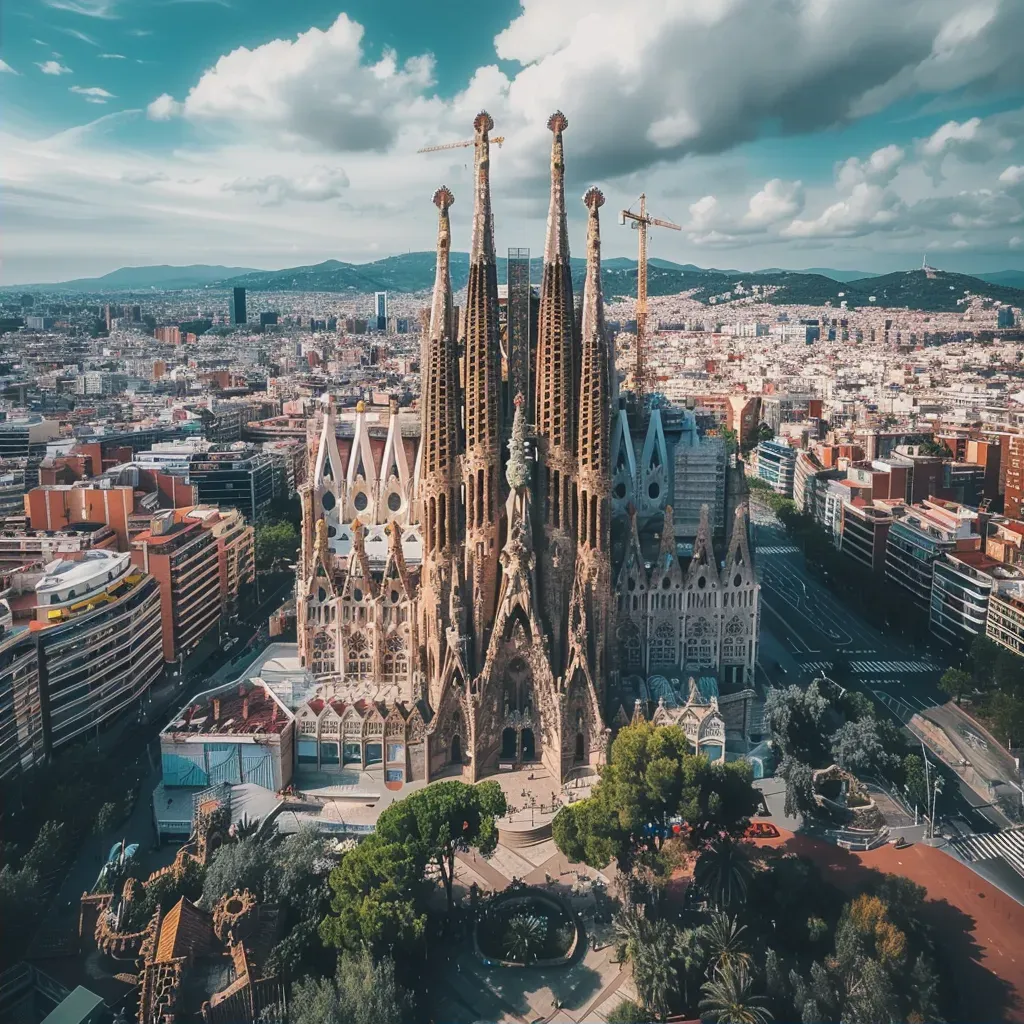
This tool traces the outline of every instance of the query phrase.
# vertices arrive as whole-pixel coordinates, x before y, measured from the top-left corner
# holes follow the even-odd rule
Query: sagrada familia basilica
[[[475,119],[474,193],[469,278],[463,309],[454,306],[449,269],[453,193],[443,186],[433,196],[438,218],[436,278],[422,349],[419,430],[406,415],[392,415],[382,444],[357,408],[353,432],[339,443],[338,413],[326,397],[310,440],[311,473],[303,491],[303,531],[297,602],[299,658],[323,694],[299,714],[300,742],[331,736],[343,763],[383,763],[390,782],[457,774],[472,782],[506,765],[537,761],[560,781],[581,765],[599,765],[607,755],[611,728],[638,715],[682,723],[695,748],[724,759],[727,727],[744,743],[753,731],[758,592],[741,505],[722,564],[716,559],[705,515],[686,569],[677,557],[670,507],[659,504],[660,544],[645,555],[637,511],[651,512],[644,474],[659,472],[658,444],[634,445],[620,400],[601,293],[600,212],[605,197],[594,187],[587,192],[586,269],[580,311],[574,302],[564,189],[563,114],[551,115],[551,190],[530,394],[513,394],[508,378],[514,355],[503,349],[490,185],[489,114]],[[613,559],[613,532],[622,553]]]

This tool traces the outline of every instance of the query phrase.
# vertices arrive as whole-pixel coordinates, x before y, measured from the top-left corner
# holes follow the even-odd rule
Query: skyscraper
[[[230,307],[230,317],[232,325],[245,324],[247,321],[246,304],[246,289],[243,287],[235,287],[233,290]]]
[[[376,320],[377,330],[382,331],[387,331],[388,309],[388,293],[385,291],[379,291],[375,293],[375,300]]]

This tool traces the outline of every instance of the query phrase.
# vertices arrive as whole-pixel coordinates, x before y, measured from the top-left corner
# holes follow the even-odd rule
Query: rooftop
[[[166,735],[280,734],[293,716],[284,705],[261,680],[247,679],[242,681],[229,683],[199,695],[162,731]]]

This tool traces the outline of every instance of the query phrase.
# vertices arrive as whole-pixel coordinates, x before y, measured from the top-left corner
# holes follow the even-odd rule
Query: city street
[[[936,684],[946,666],[926,651],[916,650],[899,635],[883,634],[842,603],[827,587],[806,571],[803,556],[770,509],[755,500],[751,500],[751,519],[758,577],[762,587],[761,604],[760,678],[771,685],[808,684],[817,676],[828,673],[837,659],[843,660],[856,687],[869,693],[904,725],[914,713],[945,704],[947,699]],[[1011,822],[943,765],[949,792],[958,794],[947,804],[947,817],[966,831],[990,831],[1006,827]]]

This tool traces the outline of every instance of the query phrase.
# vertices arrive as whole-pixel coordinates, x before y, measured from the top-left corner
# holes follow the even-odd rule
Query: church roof
[[[166,962],[180,957],[201,954],[213,949],[215,937],[213,932],[211,916],[198,908],[183,896],[168,913],[161,923],[155,959],[156,962]]]

